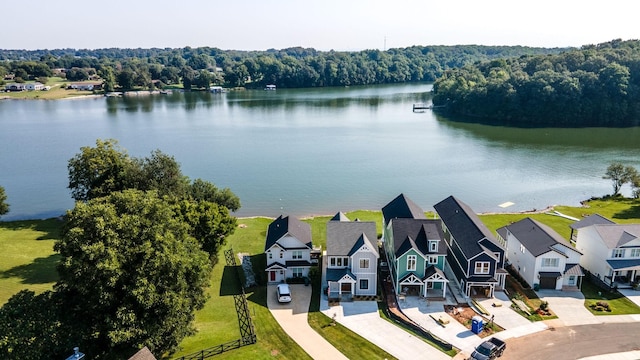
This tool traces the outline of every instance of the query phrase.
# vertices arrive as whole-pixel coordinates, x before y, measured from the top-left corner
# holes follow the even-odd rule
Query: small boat
[[[276,85],[271,84],[267,84],[269,85],[266,85],[265,90],[276,90]]]

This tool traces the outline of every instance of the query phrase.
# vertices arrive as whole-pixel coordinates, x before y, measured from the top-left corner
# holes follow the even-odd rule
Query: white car
[[[291,295],[290,288],[288,284],[279,284],[277,287],[277,292],[278,302],[281,303],[287,303],[291,302]]]

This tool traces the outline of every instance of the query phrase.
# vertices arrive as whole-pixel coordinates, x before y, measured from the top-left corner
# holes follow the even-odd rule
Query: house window
[[[269,250],[268,255],[268,259],[272,259],[273,257],[273,255]]]
[[[302,259],[302,251],[300,250],[296,250],[292,252],[292,259],[297,260]]]
[[[365,290],[369,288],[369,283],[368,279],[361,279],[360,282],[360,289],[361,289]]]
[[[558,267],[559,263],[559,259],[557,258],[543,258],[542,261],[542,267]]]
[[[436,241],[430,241],[429,244],[429,251],[432,252],[437,252],[438,248],[438,242]]]
[[[368,269],[369,267],[369,259],[360,259],[360,268],[363,269]]]
[[[283,257],[283,252],[280,252],[279,254],[279,258],[282,259]]]
[[[408,255],[407,258],[407,271],[415,271],[416,269],[416,264],[417,260],[416,255]]]
[[[525,254],[526,250],[525,246],[521,244],[520,246],[520,250],[523,254],[524,252]]]
[[[631,249],[631,253],[630,256],[633,257],[640,257],[640,249]]]
[[[428,263],[431,264],[437,264],[438,262],[438,257],[436,256],[429,256],[428,259]]]
[[[336,260],[336,266],[339,267],[348,267],[349,260],[348,262],[348,257],[337,257]]]
[[[500,253],[496,252],[494,252],[495,257],[496,255],[497,262],[500,262]]]
[[[348,257],[344,257],[343,260],[343,265],[344,267],[348,267],[349,265],[349,259]]]
[[[480,261],[475,263],[475,274],[489,274],[490,272],[490,262],[482,262]]]
[[[613,252],[613,258],[623,258],[625,255],[625,249],[614,249]]]
[[[301,268],[292,268],[292,273],[294,278],[298,278],[303,277],[303,269]]]
[[[332,267],[336,266],[336,259],[335,257],[331,257],[329,258],[330,266]]]

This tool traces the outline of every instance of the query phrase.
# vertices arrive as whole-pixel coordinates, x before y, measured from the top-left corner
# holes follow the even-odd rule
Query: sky
[[[582,1],[554,0],[521,1],[515,0],[366,0],[325,0],[321,1],[299,0],[116,0],[102,1],[70,0],[27,0],[23,1],[3,1],[0,40],[0,49],[46,49],[67,48],[86,49],[109,48],[151,48],[214,47],[226,50],[253,50],[280,49],[297,46],[319,50],[354,51],[369,49],[385,49],[418,45],[518,45],[540,47],[576,47],[619,39],[640,39],[639,2],[634,0]]]

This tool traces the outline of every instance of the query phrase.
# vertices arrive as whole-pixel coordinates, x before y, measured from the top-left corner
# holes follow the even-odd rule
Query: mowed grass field
[[[62,222],[56,219],[28,221],[0,222],[0,305],[5,303],[11,296],[23,289],[28,289],[39,292],[51,289],[57,278],[55,266],[60,257],[53,250],[53,244],[59,237]],[[220,252],[218,264],[214,268],[208,293],[210,297],[205,307],[197,312],[195,325],[198,330],[197,334],[186,339],[180,344],[181,350],[172,357],[177,357],[239,338],[240,334],[232,295],[240,291],[235,268],[225,266],[224,254]],[[266,286],[258,286],[248,290],[247,296],[259,343],[225,353],[215,357],[226,359],[270,359],[274,358],[289,359],[309,359],[308,355],[286,335],[271,315],[266,305]],[[227,242],[225,249],[232,247],[236,256],[240,251],[251,256],[255,271],[260,283],[264,284],[264,241],[270,218],[238,218],[239,226]],[[640,222],[640,202],[632,199],[591,200],[585,207],[574,207],[558,206],[554,208],[564,214],[580,218],[588,214],[598,213],[619,223]],[[539,213],[535,214],[493,214],[481,215],[482,221],[492,230],[530,216],[549,226],[568,239],[572,221],[561,217]],[[384,358],[383,352],[372,344],[362,340],[341,341],[336,339],[357,339],[357,335],[339,332],[333,335],[329,331],[324,336],[336,336],[330,342],[335,343],[341,351],[351,358],[364,353],[375,358]],[[329,216],[319,216],[304,220],[311,224],[314,244],[326,247],[326,226]],[[379,237],[382,231],[382,219],[380,211],[357,211],[346,214],[351,220],[376,221]],[[313,314],[314,325],[321,326],[328,321],[317,314]],[[359,352],[359,347],[367,347],[365,352]]]

